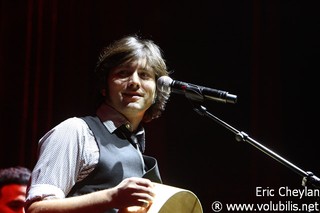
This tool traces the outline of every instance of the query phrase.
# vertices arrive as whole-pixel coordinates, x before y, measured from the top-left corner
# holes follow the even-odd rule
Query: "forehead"
[[[19,196],[20,195],[24,195],[26,194],[26,190],[27,186],[26,185],[14,184],[10,184],[3,186],[1,189],[1,194],[8,198],[13,197]]]
[[[130,67],[139,68],[146,69],[146,70],[150,69],[150,67],[147,63],[147,59],[144,57],[142,58],[132,59],[128,61],[127,61],[120,65],[120,66],[125,67]]]

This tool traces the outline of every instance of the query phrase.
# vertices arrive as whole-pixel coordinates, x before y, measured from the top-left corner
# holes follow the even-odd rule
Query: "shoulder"
[[[67,119],[61,122],[57,125],[56,126],[55,128],[64,127],[80,127],[86,125],[85,121],[79,117],[70,117],[72,118],[67,118]]]
[[[84,131],[84,130],[86,131],[89,129],[88,126],[84,120],[78,117],[72,117],[63,121],[57,125],[52,129],[55,131],[69,131],[73,132]]]
[[[52,139],[65,140],[77,137],[79,140],[81,135],[92,135],[92,133],[88,126],[84,120],[78,117],[71,117],[61,122],[54,127],[44,135],[41,139],[41,141],[45,140],[49,138]]]

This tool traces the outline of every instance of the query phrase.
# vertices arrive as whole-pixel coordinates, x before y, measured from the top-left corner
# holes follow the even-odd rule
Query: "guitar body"
[[[147,208],[132,206],[134,207],[129,207],[123,210],[120,210],[119,213],[181,213],[203,213],[202,207],[200,202],[196,195],[192,192],[188,190],[183,189],[162,184],[154,183],[155,185],[154,192],[155,190],[155,197],[153,203]]]

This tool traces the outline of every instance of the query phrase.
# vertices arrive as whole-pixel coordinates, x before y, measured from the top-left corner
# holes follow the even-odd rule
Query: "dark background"
[[[228,104],[213,102],[203,103],[207,110],[237,130],[247,133],[250,137],[278,154],[304,171],[311,171],[320,176],[318,157],[319,115],[318,108],[319,36],[320,20],[316,1],[297,1],[293,0],[273,1],[234,0],[194,1],[127,1],[77,0],[22,1],[0,0],[0,128],[1,134],[0,157],[0,167],[22,165],[32,169],[37,156],[37,142],[48,130],[68,117],[85,115],[92,111],[92,75],[99,52],[103,46],[125,35],[136,33],[153,40],[162,48],[170,70],[174,71],[171,77],[178,80],[227,91],[238,96],[237,104]],[[235,134],[214,121],[195,112],[192,104],[183,96],[173,94],[162,117],[146,125],[147,133],[147,154],[157,157],[164,183],[193,191],[198,196],[205,212],[212,212],[211,205],[216,200],[226,203],[260,203],[264,201],[295,200],[291,197],[257,197],[255,191],[258,186],[277,189],[283,185],[296,189],[301,188],[302,175],[281,164],[248,143],[235,141]],[[310,199],[295,199],[302,203],[313,202],[314,197]]]

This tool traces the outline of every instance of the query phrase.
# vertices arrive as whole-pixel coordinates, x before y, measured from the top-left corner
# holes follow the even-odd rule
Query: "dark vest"
[[[156,159],[152,157],[144,155],[143,156],[145,167],[144,169],[139,154],[134,146],[130,142],[122,131],[118,128],[112,135],[105,127],[98,117],[87,116],[81,118],[86,122],[93,133],[99,149],[100,154],[99,161],[95,169],[83,180],[74,185],[67,197],[71,197],[89,193],[113,187],[119,184],[124,179],[130,177],[144,177],[149,179],[154,182],[162,183]],[[106,212],[118,212],[115,209]]]

